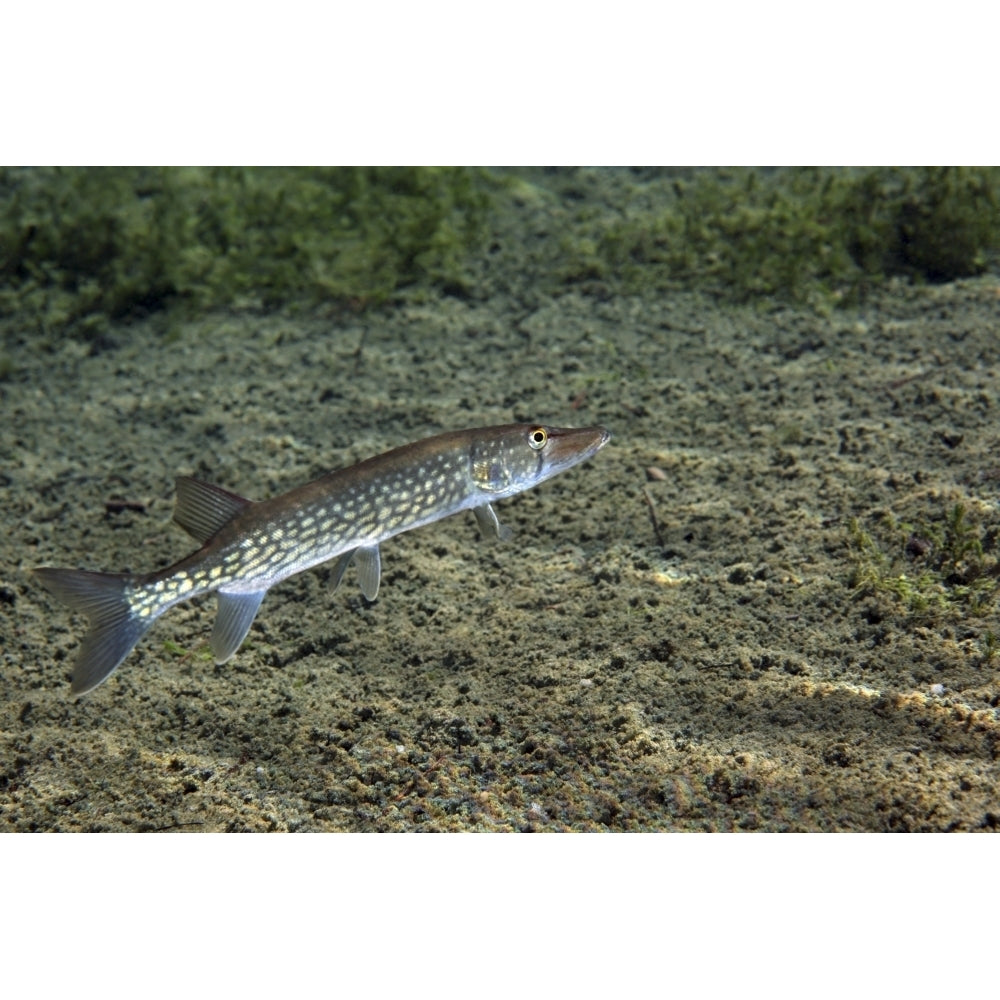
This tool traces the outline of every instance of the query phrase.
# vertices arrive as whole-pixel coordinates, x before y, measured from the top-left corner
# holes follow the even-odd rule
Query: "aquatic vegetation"
[[[0,168],[0,315],[16,316],[16,330],[56,337],[66,332],[100,346],[114,320],[162,312],[172,322],[212,308],[289,309],[320,304],[357,310],[383,302],[405,286],[470,294],[486,235],[503,210],[510,242],[530,233],[532,286],[552,294],[572,285],[601,294],[656,294],[679,289],[699,289],[732,301],[786,301],[824,309],[856,301],[892,274],[936,282],[983,272],[1000,249],[1000,168],[809,168],[688,170],[669,173],[616,171],[498,172],[461,168]]]
[[[998,527],[974,522],[963,502],[956,502],[913,525],[899,521],[887,512],[867,529],[855,518],[848,524],[848,544],[853,567],[847,582],[857,596],[885,599],[909,616],[917,619],[960,616],[979,617],[986,613],[996,598],[1000,573],[997,549]]]
[[[168,308],[189,312],[213,307],[250,306],[273,308],[298,303],[331,303],[357,309],[386,299],[396,288],[418,281],[460,288],[465,279],[463,262],[484,235],[494,187],[484,172],[459,168],[110,168],[106,169],[3,169],[0,179],[0,308],[33,318],[39,331],[57,334],[72,327],[74,333],[97,340],[109,321]]]
[[[852,302],[890,275],[903,275],[916,280],[942,281],[981,273],[1000,247],[1000,171],[995,168],[924,168],[732,170],[697,171],[671,181],[672,190],[658,205],[615,216],[580,215],[576,230],[563,239],[566,281],[599,280],[629,292],[651,293],[697,287],[740,302],[767,296],[822,307]]]
[[[991,663],[1000,651],[1000,640],[992,630],[986,629],[981,637],[980,642],[983,653],[983,658],[985,663]]]

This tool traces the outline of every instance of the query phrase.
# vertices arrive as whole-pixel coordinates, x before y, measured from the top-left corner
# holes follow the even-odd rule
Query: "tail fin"
[[[81,695],[93,690],[110,676],[152,624],[156,616],[137,617],[133,612],[128,594],[129,575],[107,574],[71,569],[44,567],[33,570],[48,590],[71,608],[87,615],[91,626],[80,648],[72,675],[72,693]]]

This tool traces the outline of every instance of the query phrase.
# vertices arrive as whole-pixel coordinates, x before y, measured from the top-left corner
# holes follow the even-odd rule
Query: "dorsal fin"
[[[217,486],[189,477],[179,477],[176,481],[176,501],[174,521],[199,542],[204,544],[238,513],[253,502]]]

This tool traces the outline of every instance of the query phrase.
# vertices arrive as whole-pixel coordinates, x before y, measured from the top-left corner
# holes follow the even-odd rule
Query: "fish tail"
[[[82,695],[96,688],[111,675],[153,623],[156,614],[137,615],[131,600],[135,578],[124,574],[108,574],[63,568],[43,567],[34,570],[35,575],[52,594],[73,609],[86,615],[90,622],[90,629],[83,641],[75,663],[72,678],[72,693]]]

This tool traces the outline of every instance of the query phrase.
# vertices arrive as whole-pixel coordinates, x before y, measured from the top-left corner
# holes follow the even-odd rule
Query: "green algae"
[[[975,515],[960,500],[929,512],[912,523],[898,520],[887,512],[866,527],[853,518],[848,527],[848,544],[853,565],[848,584],[857,596],[886,600],[912,620],[979,618],[988,612],[996,599],[1000,569],[997,553],[997,526]]]
[[[493,186],[484,172],[459,168],[66,168],[0,170],[0,308],[19,317],[36,331],[57,335],[67,330],[97,340],[111,321],[167,309],[189,314],[214,307],[283,307],[300,303],[327,303],[357,309],[386,300],[397,288],[418,282],[461,290],[466,280],[464,261],[484,236]]]
[[[769,298],[824,308],[857,302],[870,288],[897,274],[918,281],[939,282],[982,273],[1000,248],[1000,170],[990,168],[930,167],[853,169],[812,168],[707,170],[680,172],[663,185],[659,202],[641,198],[639,210],[577,218],[575,229],[563,236],[564,280],[574,282],[602,281],[614,291],[648,294],[681,289],[703,289],[728,300],[745,302]]]
[[[167,317],[167,333],[191,316],[216,308],[276,310],[309,307],[361,310],[384,302],[404,288],[468,295],[480,293],[484,240],[503,211],[512,244],[536,232],[530,275],[507,279],[553,295],[572,287],[603,296],[626,293],[650,297],[677,290],[701,290],[727,301],[805,305],[822,310],[857,302],[892,275],[932,283],[981,273],[994,263],[1000,246],[1000,170],[993,168],[827,168],[544,171],[449,168],[0,168],[0,311],[5,339],[40,334],[52,340],[67,334],[101,346],[115,321],[157,313]]]

